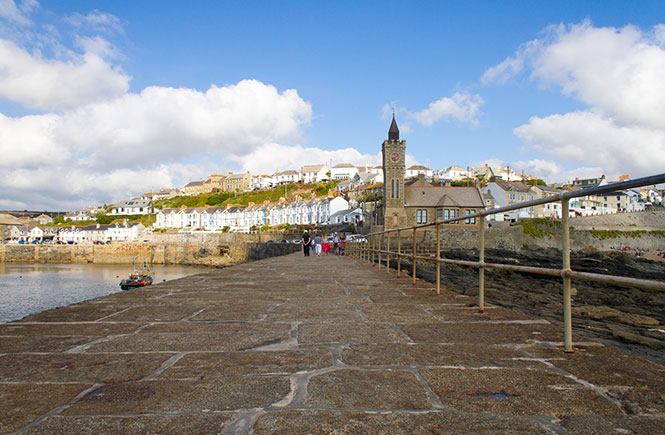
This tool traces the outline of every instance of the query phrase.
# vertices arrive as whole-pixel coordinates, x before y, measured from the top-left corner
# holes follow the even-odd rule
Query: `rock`
[[[572,312],[578,315],[585,316],[593,320],[612,320],[621,323],[633,326],[637,326],[654,327],[659,325],[659,321],[651,317],[641,315],[624,313],[624,312],[605,306],[595,306],[585,305],[587,306],[573,307]]]

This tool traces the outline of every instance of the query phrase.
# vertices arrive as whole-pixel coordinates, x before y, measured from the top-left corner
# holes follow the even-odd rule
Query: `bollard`
[[[571,270],[570,263],[570,242],[569,219],[569,199],[567,198],[562,200],[562,240],[563,262],[563,268],[562,272],[563,280],[563,305],[564,327],[564,352],[570,353],[573,352],[572,343],[572,326],[571,303],[571,278],[565,274]]]
[[[480,228],[479,229],[479,260],[480,264],[479,271],[479,299],[478,303],[479,309],[479,313],[484,313],[484,299],[485,283],[484,266],[483,264],[485,260],[485,216],[480,216],[479,221]]]

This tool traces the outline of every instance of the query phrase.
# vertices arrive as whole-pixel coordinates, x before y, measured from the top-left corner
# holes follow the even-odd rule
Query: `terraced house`
[[[340,211],[348,208],[348,202],[340,197],[327,197],[306,199],[298,198],[292,201],[283,200],[276,204],[263,203],[259,205],[251,203],[245,206],[229,205],[222,207],[212,207],[188,208],[162,209],[157,212],[155,227],[191,230],[201,230],[214,231],[221,230],[228,226],[229,231],[246,232],[264,225],[277,226],[284,224],[297,225],[324,225],[329,224],[330,216]]]

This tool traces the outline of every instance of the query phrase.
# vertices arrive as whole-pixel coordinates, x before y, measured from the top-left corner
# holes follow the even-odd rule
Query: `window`
[[[476,218],[474,217],[472,218],[467,218],[465,221],[466,224],[475,224],[476,222]],[[469,215],[473,213],[473,210],[466,209],[464,214],[467,215]]]
[[[397,180],[396,185],[396,193],[395,197],[398,198],[399,198],[399,180]]]
[[[416,212],[416,223],[419,224],[427,223],[427,210],[425,209],[417,209]]]
[[[437,209],[437,219],[441,219],[443,216],[443,209]]]
[[[455,209],[445,209],[443,210],[444,214],[444,219],[449,219],[457,217],[457,210]],[[450,222],[453,223],[457,223],[455,222]]]
[[[391,198],[394,198],[395,196],[395,181],[393,178],[391,181]]]

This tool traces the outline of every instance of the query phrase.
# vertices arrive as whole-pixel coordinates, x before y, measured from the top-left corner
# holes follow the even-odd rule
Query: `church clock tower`
[[[393,114],[393,116],[388,135],[388,139],[383,142],[382,146],[384,181],[384,197],[383,201],[384,211],[384,228],[385,230],[408,226],[408,222],[405,209],[404,192],[405,162],[405,140],[399,141],[399,130]]]

